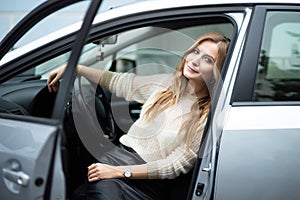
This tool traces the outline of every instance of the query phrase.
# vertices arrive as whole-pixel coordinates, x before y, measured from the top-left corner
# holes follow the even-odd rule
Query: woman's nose
[[[199,66],[200,64],[201,57],[195,56],[192,60],[193,65],[195,66]]]

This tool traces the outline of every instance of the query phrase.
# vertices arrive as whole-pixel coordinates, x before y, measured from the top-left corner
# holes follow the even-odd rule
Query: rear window
[[[257,72],[254,96],[255,100],[260,102],[265,101],[300,101],[300,12],[273,12],[268,13],[267,15],[261,51],[260,59]]]

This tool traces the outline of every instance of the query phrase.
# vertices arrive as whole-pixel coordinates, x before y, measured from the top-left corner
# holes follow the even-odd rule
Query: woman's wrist
[[[116,169],[116,175],[115,173],[116,177],[117,178],[124,178],[124,171],[125,167],[121,166],[117,166]]]
[[[77,65],[76,72],[78,74],[80,74],[81,68],[84,66],[80,65]]]

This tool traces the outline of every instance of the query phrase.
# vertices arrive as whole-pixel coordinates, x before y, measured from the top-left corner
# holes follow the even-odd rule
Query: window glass
[[[269,12],[267,15],[265,28],[262,45],[260,58],[258,66],[254,96],[255,101],[300,101],[300,12]]]
[[[148,75],[160,74],[164,73],[173,74],[176,68],[181,61],[182,57],[188,48],[202,35],[208,32],[218,32],[231,39],[234,32],[234,28],[232,24],[223,22],[210,24],[202,24],[198,22],[187,27],[169,28],[158,26],[146,26],[121,32],[116,35],[107,36],[106,38],[100,38],[93,41],[94,47],[83,53],[80,58],[80,64],[91,67],[117,72],[131,72],[141,76]],[[139,117],[142,105],[137,102],[129,102],[115,94],[112,94],[104,89],[105,93],[109,100],[114,119],[120,129],[127,132],[131,126]],[[85,90],[90,90],[89,83],[85,78],[81,77],[80,86]]]
[[[207,24],[187,27],[174,30],[165,28],[151,26],[135,29],[118,34],[117,47],[124,46],[124,48],[121,48],[115,51],[115,59],[111,66],[107,69],[112,71],[125,72],[129,71],[141,75],[146,75],[162,73],[173,73],[185,52],[194,42],[201,35],[207,32],[214,31],[219,32],[229,37],[232,37],[233,31],[232,23],[223,23],[217,24]],[[105,46],[102,52],[111,51],[112,46]],[[101,60],[98,66],[103,66],[103,62]],[[104,64],[107,68],[107,63]]]
[[[82,1],[84,2],[75,3],[62,9],[61,9],[46,17],[32,28],[15,44],[14,49],[21,47],[44,36],[49,34],[66,27],[82,20],[90,2],[91,1]],[[55,34],[52,36],[55,37]]]
[[[48,77],[50,72],[54,69],[62,65],[63,65],[67,64],[70,54],[70,52],[67,52],[47,61],[41,64],[36,66],[34,70],[34,76],[40,76],[42,80],[43,79],[47,79]],[[94,50],[96,45],[96,44],[91,43],[86,45],[85,45],[82,52],[82,60],[85,60],[87,56],[88,58],[89,56],[90,52]],[[26,75],[30,75],[30,71],[32,71],[33,70],[29,70]]]
[[[129,30],[104,38],[100,38],[96,39],[92,42],[85,45],[81,54],[79,64],[101,69],[119,72],[133,72],[139,75],[147,75],[161,73],[173,73],[187,48],[201,35],[207,32],[214,31],[219,32],[228,37],[232,37],[233,33],[233,28],[231,23],[217,23],[213,24],[206,24],[176,29],[172,29],[150,26]],[[46,80],[52,70],[62,65],[67,64],[70,55],[70,51],[50,59],[20,74],[13,78],[13,82],[21,80],[41,77],[42,80]]]
[[[88,66],[96,68],[119,72],[133,72],[139,75],[145,75],[163,73],[173,73],[185,51],[198,37],[206,32],[213,31],[217,31],[229,37],[231,37],[233,33],[233,28],[231,24],[213,24],[205,25],[189,27],[176,30],[172,30],[164,28],[150,26],[127,31],[102,39],[104,38],[99,39],[85,45],[81,54],[79,63]],[[47,79],[51,71],[57,67],[67,63],[70,55],[70,51],[49,60],[24,73],[29,76],[39,76],[43,79]]]
[[[206,23],[202,24],[197,21],[197,23],[186,26],[181,25],[177,27],[167,28],[169,26],[146,26],[120,32],[114,35],[109,35],[104,38],[100,37],[95,37],[88,43],[84,47],[81,53],[79,64],[94,68],[120,72],[133,72],[139,75],[146,75],[164,73],[174,73],[175,69],[181,60],[184,53],[194,42],[199,36],[212,31],[218,32],[229,38],[233,36],[234,28],[230,22],[225,23],[223,19],[220,23]],[[45,61],[36,65],[32,63],[32,68],[12,78],[0,86],[0,95],[3,100],[10,102],[8,106],[1,103],[2,108],[6,113],[27,115],[50,118],[54,104],[55,94],[51,93],[47,93],[46,82],[50,72],[57,67],[67,64],[70,56],[70,50],[54,57],[47,54],[43,55]],[[113,111],[118,113],[113,116],[123,130],[127,130],[130,126],[139,116],[141,105],[136,102],[126,102],[111,95],[111,106]],[[87,88],[90,84],[85,78],[75,80],[74,88],[80,83],[82,88]]]

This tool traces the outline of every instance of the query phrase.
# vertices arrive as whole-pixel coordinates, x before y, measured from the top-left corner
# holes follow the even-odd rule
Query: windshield
[[[51,33],[82,20],[87,9],[90,1],[83,1],[72,5],[58,11],[49,16],[40,22],[27,33],[14,45],[13,49],[21,47],[31,42]],[[7,33],[24,17],[32,10],[44,1],[38,0],[28,0],[24,1],[14,0],[6,1],[1,3],[0,12],[0,24],[1,22],[0,31],[0,41],[4,38]],[[107,0],[103,0],[102,4],[98,13],[100,13],[113,8],[116,7],[137,2],[137,0],[121,0],[115,1]]]
[[[69,6],[65,8],[59,10],[48,16],[41,21],[37,24],[31,29],[14,45],[13,49],[15,49],[23,46],[27,44],[44,36],[54,32],[65,27],[74,23],[82,20],[87,9],[89,4],[89,1],[84,1]]]

